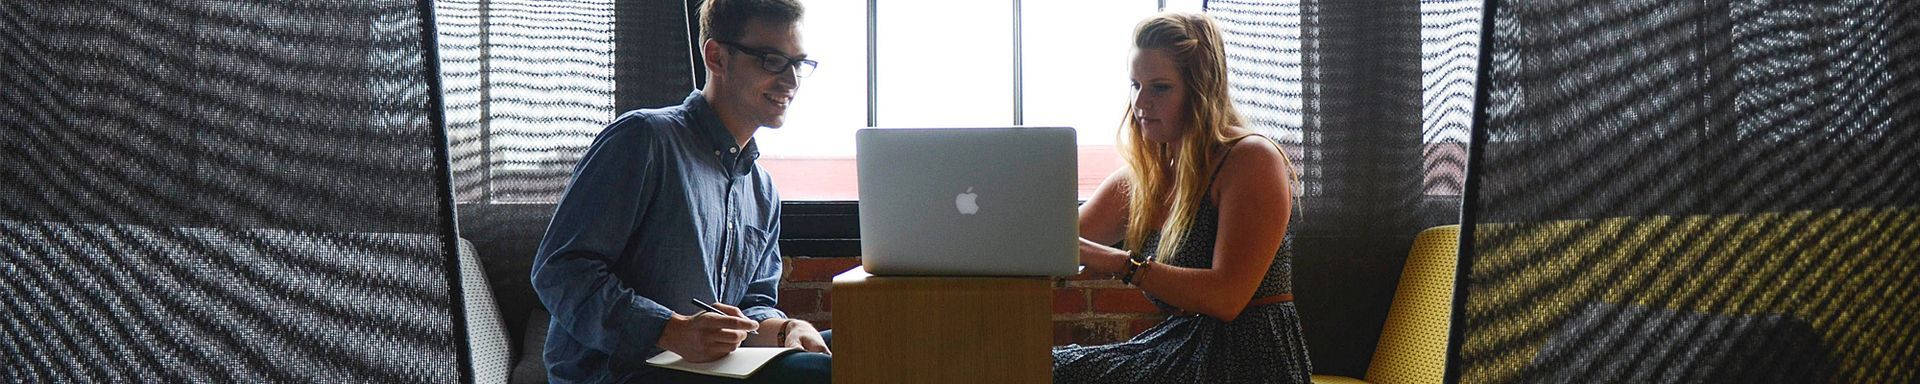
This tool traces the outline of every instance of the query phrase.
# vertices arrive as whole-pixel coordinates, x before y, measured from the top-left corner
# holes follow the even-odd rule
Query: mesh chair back
[[[1449,225],[1427,229],[1417,236],[1404,267],[1380,340],[1366,375],[1367,382],[1378,384],[1441,383],[1444,377],[1453,301],[1459,239],[1459,225]]]
[[[468,345],[472,354],[474,382],[478,384],[506,383],[513,368],[513,353],[502,316],[474,246],[468,240],[460,239],[459,259],[468,332]]]

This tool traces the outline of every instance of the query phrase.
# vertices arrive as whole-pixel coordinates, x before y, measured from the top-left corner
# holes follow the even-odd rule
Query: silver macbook
[[[1077,274],[1077,147],[1072,128],[1011,128],[863,129],[856,133],[859,193],[859,217],[863,266],[873,275],[961,276],[1064,276]]]

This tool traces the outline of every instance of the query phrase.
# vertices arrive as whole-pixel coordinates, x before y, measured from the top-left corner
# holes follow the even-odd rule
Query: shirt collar
[[[692,129],[706,140],[722,163],[736,166],[735,172],[745,174],[751,170],[753,163],[760,155],[757,144],[757,139],[750,139],[744,148],[736,147],[734,138],[721,122],[719,117],[700,90],[694,90],[682,103],[693,118]]]

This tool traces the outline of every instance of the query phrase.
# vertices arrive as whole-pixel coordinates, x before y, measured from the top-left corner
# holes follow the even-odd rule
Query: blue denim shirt
[[[643,361],[662,350],[654,346],[672,312],[692,315],[699,310],[689,300],[726,303],[739,307],[753,320],[787,317],[775,306],[782,267],[778,246],[780,199],[769,177],[755,162],[758,156],[757,143],[738,148],[702,94],[695,90],[678,106],[628,112],[602,130],[576,167],[535,256],[531,279],[538,296],[552,315],[544,352],[549,378],[555,382],[620,381],[647,377],[656,370]]]

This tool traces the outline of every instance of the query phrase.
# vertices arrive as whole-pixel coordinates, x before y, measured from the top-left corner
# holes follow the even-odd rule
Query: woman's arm
[[[1109,245],[1117,243],[1123,239],[1127,212],[1127,191],[1130,187],[1128,182],[1127,169],[1123,168],[1115,171],[1100,184],[1088,201],[1079,208],[1078,223],[1080,236],[1095,243]]]
[[[1291,185],[1286,161],[1277,147],[1265,140],[1242,140],[1230,154],[1215,182],[1217,207],[1220,213],[1219,231],[1216,240],[1212,268],[1204,269],[1176,267],[1155,263],[1134,279],[1142,289],[1175,306],[1226,321],[1233,321],[1252,299],[1252,295],[1269,268],[1284,238],[1291,212]]]

